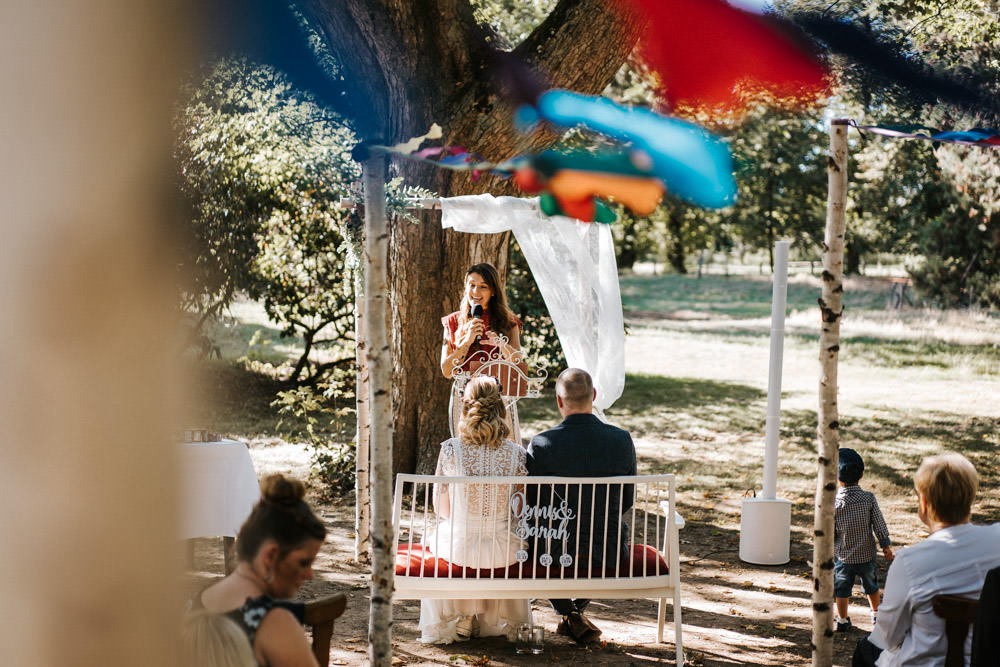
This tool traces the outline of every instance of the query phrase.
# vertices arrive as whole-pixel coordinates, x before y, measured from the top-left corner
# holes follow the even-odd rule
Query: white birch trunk
[[[828,206],[823,259],[821,310],[819,406],[818,417],[819,451],[814,530],[813,576],[814,580],[813,609],[812,664],[816,667],[830,667],[833,660],[833,610],[834,506],[837,487],[837,471],[839,440],[838,383],[839,333],[842,311],[844,238],[845,232],[845,207],[847,183],[847,119],[836,119],[831,122],[830,154],[828,161]]]
[[[384,155],[369,156],[364,163],[365,219],[365,249],[363,255],[365,310],[367,321],[365,341],[369,373],[370,442],[373,480],[371,484],[372,514],[371,538],[372,552],[371,608],[369,632],[370,664],[374,667],[388,667],[391,663],[391,630],[394,563],[391,551],[393,540],[391,520],[392,488],[392,431],[390,394],[391,362],[387,336],[388,275],[387,270],[388,236],[384,187],[385,167]]]
[[[356,361],[357,365],[356,382],[356,510],[355,537],[355,558],[360,562],[371,562],[371,545],[370,530],[371,526],[370,451],[370,405],[369,400],[370,382],[366,343],[367,339],[364,283],[365,269],[363,261],[359,261],[354,274]]]

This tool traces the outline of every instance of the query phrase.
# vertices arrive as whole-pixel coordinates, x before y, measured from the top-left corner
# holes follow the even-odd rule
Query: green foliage
[[[356,442],[343,442],[345,417],[353,412],[352,408],[344,406],[345,402],[353,397],[349,375],[335,373],[328,383],[322,383],[316,386],[299,386],[279,393],[272,404],[283,418],[276,427],[280,432],[284,424],[289,422],[296,425],[294,430],[287,435],[305,436],[309,444],[313,477],[324,491],[327,499],[346,495],[353,491],[356,477]]]
[[[1000,308],[1000,228],[994,223],[991,227],[984,222],[970,221],[969,211],[954,207],[928,223],[921,236],[921,244],[926,253],[910,271],[916,287],[939,306],[946,307],[979,305]]]
[[[914,281],[932,300],[942,306],[959,305],[1000,306],[1000,154],[994,149],[938,145],[933,148],[931,173],[915,174],[911,171],[895,170],[893,178],[922,183],[924,207],[910,206],[926,215],[914,238],[921,258],[910,271]],[[905,32],[914,49],[935,69],[976,89],[987,99],[1000,93],[1000,18],[993,4],[982,0],[961,0],[945,3],[893,0],[882,3],[883,7]],[[978,126],[997,127],[1000,121],[996,108],[960,109],[943,105],[922,107],[919,120],[931,127],[966,129]]]
[[[828,140],[826,130],[814,115],[806,113],[782,113],[758,109],[729,137],[737,168],[738,196],[735,206],[720,213],[725,225],[736,234],[746,248],[771,251],[777,240],[787,240],[802,256],[819,256],[824,227],[826,192],[826,147]]]
[[[334,365],[352,360],[353,295],[351,269],[345,264],[344,235],[347,213],[337,205],[348,184],[359,177],[358,167],[350,158],[351,134],[274,72],[236,59],[215,64],[188,92],[188,100],[178,115],[176,155],[180,172],[180,187],[188,203],[187,252],[180,270],[187,279],[183,307],[201,319],[218,314],[240,292],[261,300],[269,317],[281,327],[281,336],[302,337],[305,351],[290,372],[292,380],[319,378]],[[316,351],[327,349],[323,358]]]
[[[508,49],[524,40],[537,25],[541,23],[555,5],[555,0],[473,0],[474,11],[478,22],[492,29],[495,35],[496,47],[504,49]]]

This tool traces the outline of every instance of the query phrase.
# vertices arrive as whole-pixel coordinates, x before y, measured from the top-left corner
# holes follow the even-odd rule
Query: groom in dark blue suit
[[[580,369],[570,368],[561,373],[556,382],[557,406],[564,420],[557,426],[533,437],[527,448],[527,469],[531,476],[595,477],[636,475],[636,455],[632,439],[628,432],[605,423],[593,414],[593,404],[596,394],[590,374]],[[620,515],[633,506],[634,485],[595,488],[588,485],[554,485],[538,487],[538,498],[529,498],[529,503],[541,507],[567,502],[575,517],[569,523],[568,537],[545,545],[546,551],[565,567],[576,557],[581,572],[614,568],[627,562],[628,527]],[[596,640],[602,632],[582,613],[590,600],[553,599],[549,602],[562,618],[556,633],[569,636],[581,644]],[[575,553],[578,532],[580,554]]]

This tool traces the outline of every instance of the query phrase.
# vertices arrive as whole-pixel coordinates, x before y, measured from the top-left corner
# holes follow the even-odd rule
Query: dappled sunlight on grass
[[[766,394],[759,389],[736,383],[725,383],[693,378],[674,378],[662,376],[630,373],[626,377],[625,390],[622,396],[609,411],[609,418],[624,425],[638,436],[653,435],[668,437],[687,429],[701,429],[739,431],[761,429],[763,425],[763,409],[754,410],[755,404],[763,400]]]
[[[867,363],[891,368],[904,367],[924,367],[940,369],[959,370],[971,375],[992,376],[1000,371],[1000,344],[987,344],[953,343],[935,339],[906,340],[877,338],[870,336],[860,337],[846,336],[842,339],[841,358],[844,363]]]
[[[1000,521],[1000,498],[996,492],[1000,482],[1000,422],[993,418],[937,413],[918,414],[882,407],[877,414],[868,417],[850,416],[843,421],[840,431],[840,446],[856,449],[867,461],[863,486],[873,488],[886,503],[907,509],[912,503],[912,476],[923,457],[949,450],[960,451],[973,462],[980,474],[982,490],[976,516],[981,521]],[[764,449],[762,432],[745,430],[739,421],[731,421],[716,432],[704,421],[700,439],[689,439],[679,434],[666,439],[653,434],[642,437],[638,444],[640,469],[649,472],[671,472],[678,475],[685,513],[704,503],[717,515],[723,498],[761,488]],[[803,518],[811,517],[817,470],[816,411],[803,410],[783,413],[778,466],[778,496],[791,499]],[[617,422],[629,430],[642,417],[623,415]],[[643,406],[635,405],[636,411],[641,414]],[[710,414],[714,404],[705,408]]]

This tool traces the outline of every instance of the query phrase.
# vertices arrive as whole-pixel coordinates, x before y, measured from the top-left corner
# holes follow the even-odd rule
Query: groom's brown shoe
[[[580,644],[587,644],[596,641],[602,634],[601,630],[594,625],[591,621],[578,612],[573,612],[563,618],[563,619],[557,627],[557,634],[571,637],[575,641]]]

